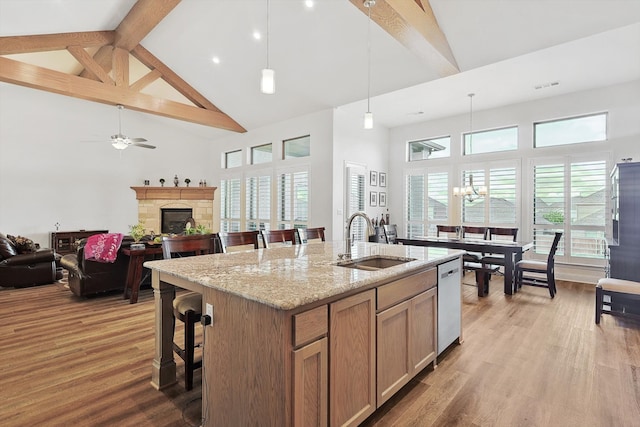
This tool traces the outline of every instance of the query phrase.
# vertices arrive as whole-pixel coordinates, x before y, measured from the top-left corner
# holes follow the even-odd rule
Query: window
[[[366,178],[367,174],[364,166],[349,166],[347,169],[346,214],[347,219],[354,213],[360,211],[364,211],[366,206],[367,200],[365,193]],[[351,233],[354,240],[365,240],[366,221],[362,218],[355,218],[351,227]]]
[[[278,174],[277,189],[277,226],[282,229],[291,228],[306,228],[308,225],[309,203],[309,173],[305,169],[304,171],[288,172]]]
[[[506,128],[496,129],[463,134],[464,146],[464,155],[487,153],[513,150],[517,150],[518,146],[518,127],[508,127]]]
[[[435,235],[436,231],[436,225],[441,224],[447,224],[449,217],[449,176],[448,172],[424,172],[409,173],[406,177],[406,211],[407,233],[408,238],[425,235]]]
[[[411,141],[408,144],[409,152],[408,161],[417,161],[427,159],[442,158],[451,157],[450,148],[451,140],[450,135],[446,137]]]
[[[306,157],[310,156],[310,135],[301,137],[295,138],[283,141],[283,159],[289,159],[293,158]]]
[[[542,162],[533,166],[533,186],[534,190],[533,205],[533,221],[534,253],[547,254],[556,230],[564,233],[557,254],[563,257],[565,261],[576,263],[587,258],[594,259],[604,259],[605,249],[606,205],[606,185],[608,181],[605,160],[581,161],[570,157],[551,162]]]
[[[492,163],[485,168],[463,171],[463,187],[469,185],[471,177],[473,177],[473,185],[477,189],[482,186],[487,186],[487,195],[470,201],[466,198],[462,198],[462,222],[478,224],[489,226],[506,226],[515,227],[517,223],[519,205],[516,192],[520,190],[517,185],[517,166],[510,166],[515,162],[503,162],[500,164]]]
[[[225,232],[240,231],[240,214],[241,210],[240,206],[241,198],[241,182],[239,178],[233,179],[223,179],[220,186],[221,192],[221,231]]]
[[[272,160],[272,143],[256,146],[251,148],[251,163],[252,165],[271,162]]]
[[[242,150],[235,150],[237,151],[226,152],[224,155],[224,168],[227,169],[242,166]]]
[[[603,141],[607,140],[607,113],[600,114],[592,115],[536,123],[534,123],[534,146],[536,148],[588,142]]]
[[[246,200],[246,229],[251,230],[270,229],[271,207],[271,175],[269,175],[247,177],[245,181],[246,188],[245,192]]]

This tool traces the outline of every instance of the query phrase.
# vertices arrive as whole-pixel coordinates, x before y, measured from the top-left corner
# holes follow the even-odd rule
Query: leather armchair
[[[68,278],[69,288],[73,294],[80,296],[84,296],[102,293],[112,291],[124,291],[127,275],[129,257],[119,254],[114,263],[103,263],[91,260],[85,260],[84,253],[84,248],[86,243],[86,239],[81,239],[78,245],[76,253],[64,255],[60,262],[61,266],[68,271]],[[131,245],[132,239],[125,237],[120,247]]]
[[[19,254],[11,241],[5,236],[0,233],[0,286],[5,287],[25,287],[52,283],[63,277],[60,271],[56,270],[56,255],[54,251],[50,249],[45,249],[30,253]]]

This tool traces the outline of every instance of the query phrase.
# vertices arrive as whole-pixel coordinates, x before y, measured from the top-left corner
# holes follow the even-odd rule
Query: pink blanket
[[[88,237],[84,250],[84,254],[85,260],[91,260],[106,263],[114,263],[123,238],[123,233],[106,233],[104,234],[97,234]]]

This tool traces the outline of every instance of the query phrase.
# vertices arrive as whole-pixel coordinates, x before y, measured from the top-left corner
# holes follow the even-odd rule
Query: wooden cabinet
[[[376,357],[375,290],[373,289],[340,300],[330,305],[330,379],[329,383],[330,409],[330,426],[358,425],[376,410]]]
[[[640,223],[637,219],[640,215],[640,170],[640,162],[633,163],[620,163],[615,166],[611,175],[611,192],[612,224],[613,228],[612,233],[613,240],[609,248],[609,261],[610,277],[627,280],[640,281],[640,269],[637,265],[638,253],[640,253]]]
[[[328,341],[326,337],[328,328],[328,309],[326,305],[294,316],[293,321],[294,336],[293,338],[295,347],[302,346],[293,351],[293,426],[305,427],[309,426],[324,427],[328,426]]]
[[[435,268],[426,272],[415,275],[384,286],[378,289],[378,307],[386,307],[391,304],[396,303],[377,314],[377,406],[379,407],[398,391],[414,376],[431,362],[435,362],[437,346],[437,294]],[[417,295],[409,299],[404,299],[417,293]]]
[[[108,233],[108,230],[78,230],[76,231],[70,231],[52,232],[50,233],[51,241],[51,247],[56,252],[62,255],[76,252],[77,246],[77,241],[95,234]]]

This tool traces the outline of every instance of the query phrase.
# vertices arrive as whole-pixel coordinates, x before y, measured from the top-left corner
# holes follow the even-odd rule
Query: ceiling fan
[[[155,149],[155,146],[142,143],[148,141],[144,138],[130,138],[122,134],[121,127],[121,112],[124,108],[124,106],[120,104],[117,105],[118,111],[118,116],[119,126],[118,133],[111,136],[111,142],[113,147],[119,150],[123,150],[130,146],[136,146],[144,148]]]

